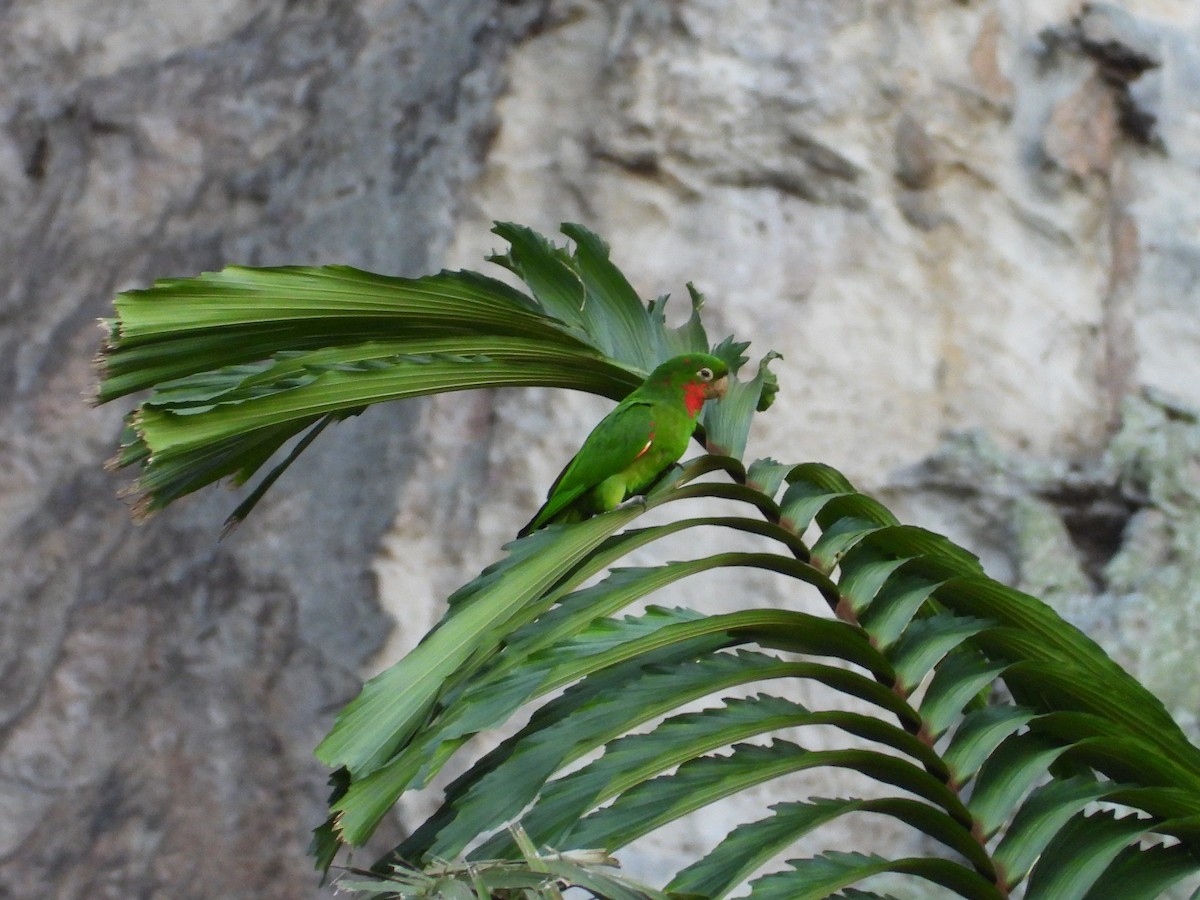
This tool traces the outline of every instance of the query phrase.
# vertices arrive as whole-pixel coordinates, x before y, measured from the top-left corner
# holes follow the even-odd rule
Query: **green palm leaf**
[[[643,304],[610,260],[604,242],[581,226],[563,226],[576,245],[572,254],[519,226],[500,223],[495,231],[510,242],[510,252],[495,259],[525,279],[531,295],[474,272],[446,272],[418,279],[386,277],[343,266],[262,268],[231,267],[191,279],[162,280],[150,288],[120,294],[100,359],[99,403],[152,387],[156,393],[136,411],[114,466],[140,465],[141,515],[224,477],[245,483],[282,446],[318,421],[335,421],[379,402],[480,387],[551,386],[585,390],[620,400],[661,360],[684,350],[710,350],[698,317],[677,331],[666,327],[662,303]],[[761,405],[774,395],[774,379],[763,365],[748,387],[733,383],[737,393]],[[713,349],[738,368],[745,345],[727,342]],[[721,431],[732,435],[749,413],[741,409]]]
[[[890,860],[858,853],[831,852],[815,858],[803,860],[789,860],[790,871],[765,876],[753,882],[749,897],[753,900],[822,900],[835,892],[872,876],[887,873],[907,874],[947,887],[963,896],[983,900],[1001,900],[1003,895],[978,874],[951,861],[934,858]]]
[[[513,541],[502,558],[448,598],[445,617],[406,658],[371,680],[341,714],[316,752],[334,771],[330,816],[313,841],[319,867],[327,868],[341,845],[362,845],[404,792],[425,787],[453,759],[462,773],[446,788],[440,808],[379,862],[380,878],[446,897],[529,887],[528,873],[504,867],[521,856],[539,872],[616,897],[662,896],[534,847],[596,848],[601,856],[698,810],[783,776],[843,767],[876,782],[880,797],[794,797],[764,819],[735,825],[711,853],[683,868],[668,885],[676,896],[725,897],[800,838],[820,840],[823,827],[849,814],[884,815],[939,844],[927,857],[888,859],[866,847],[789,861],[790,868],[749,881],[752,898],[870,898],[870,879],[882,874],[922,879],[969,898],[998,898],[1022,888],[1027,898],[1150,897],[1200,870],[1200,754],[1158,700],[1042,601],[988,579],[976,557],[938,534],[906,525],[828,465],[743,459],[752,418],[777,395],[769,352],[750,376],[707,410],[698,437],[711,453],[665,473],[641,504]],[[472,272],[446,272],[420,279],[389,278],[343,267],[226,270],[120,295],[102,358],[101,401],[154,389],[128,419],[116,465],[138,467],[145,512],[227,476],[242,483],[279,457],[232,518],[239,521],[324,427],[380,402],[455,390],[526,385],[567,387],[620,399],[660,360],[687,350],[709,350],[740,367],[747,345],[730,337],[711,348],[694,288],[690,318],[668,327],[663,298],[645,304],[610,260],[604,242],[578,225],[562,227],[572,245],[562,248],[520,225],[498,224],[509,250],[493,259],[525,282],[527,293]],[[732,613],[642,604],[664,589],[683,590],[713,571],[768,572],[788,589],[787,609],[747,604]],[[740,550],[630,567],[629,554],[652,555],[662,540],[699,529],[738,536]],[[829,701],[806,706],[787,698],[790,684],[821,684]],[[507,725],[511,736],[485,753],[474,736]],[[477,861],[452,878],[442,861],[470,850]],[[803,745],[813,729],[842,736],[827,750]],[[674,513],[694,497],[709,503],[701,517]],[[654,508],[668,521],[639,529],[634,520]],[[800,611],[812,597],[825,602],[827,615]]]
[[[771,817],[737,827],[708,855],[680,872],[668,886],[668,890],[717,898],[723,897],[736,888],[762,865],[790,846],[799,838],[819,827],[850,813],[872,813],[890,816],[929,835],[985,870],[990,866],[990,862],[970,833],[942,811],[920,801],[897,798],[871,800],[847,799],[819,799],[781,804],[773,807]]]

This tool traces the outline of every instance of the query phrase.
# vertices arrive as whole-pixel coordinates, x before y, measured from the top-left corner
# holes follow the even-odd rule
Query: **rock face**
[[[380,610],[371,565],[394,510],[388,494],[418,456],[417,407],[395,407],[331,433],[259,521],[218,546],[219,525],[231,496],[201,496],[135,529],[99,463],[114,451],[122,408],[87,409],[97,317],[109,314],[114,291],[239,261],[256,265],[342,261],[375,270],[416,275],[437,267],[465,185],[474,178],[491,132],[507,49],[538,17],[534,6],[496,8],[489,2],[272,3],[231,0],[216,5],[160,4],[152,17],[122,3],[0,3],[0,258],[3,262],[0,411],[4,464],[0,469],[0,666],[6,686],[0,706],[0,897],[304,897],[322,893],[305,854],[309,830],[324,817],[324,771],[310,755],[336,709],[357,690],[359,673],[391,625]]]
[[[454,265],[471,265],[490,244],[479,237],[492,217],[516,218],[551,233],[561,219],[584,221],[611,240],[615,258],[647,297],[694,282],[709,298],[710,334],[732,333],[783,353],[780,399],[756,424],[748,454],[829,462],[896,509],[901,517],[948,533],[981,555],[992,574],[1048,598],[1165,698],[1185,725],[1194,721],[1195,656],[1190,642],[1196,550],[1185,549],[1198,506],[1192,447],[1200,388],[1200,314],[1193,299],[1198,241],[1192,198],[1200,196],[1198,104],[1200,10],[1188,3],[897,3],[875,2],[624,4],[581,2],[556,4],[551,22],[514,53],[497,136],[449,257]],[[598,411],[571,418],[556,397],[549,427],[539,398],[499,399],[505,429],[492,441],[491,466],[518,473],[490,490],[500,507],[537,508],[528,485],[548,485],[557,464],[521,458],[520,448],[555,441],[554,461],[565,460]],[[744,820],[784,791],[775,787],[725,815],[710,816],[625,854],[626,863],[647,877],[718,840],[730,819]],[[479,519],[477,547],[492,548],[506,536],[505,523]],[[870,848],[903,856],[907,837],[881,828]],[[408,528],[404,544],[433,563],[439,544]],[[769,582],[754,582],[754,602],[797,603]],[[746,584],[705,584],[737,605],[748,596]],[[491,557],[486,549],[464,560],[459,575],[467,578]],[[835,789],[808,781],[801,796]]]
[[[494,557],[607,403],[528,390],[378,409],[327,432],[229,542],[215,540],[232,498],[210,492],[133,528],[98,465],[115,447],[122,408],[84,409],[98,318],[118,290],[224,265],[341,262],[401,275],[482,263],[493,217],[524,222],[551,234],[563,219],[583,222],[611,241],[615,259],[646,297],[695,283],[709,298],[708,326],[783,352],[780,399],[752,435],[749,454],[830,462],[909,519],[947,532],[983,556],[991,572],[1047,597],[1133,668],[1191,725],[1197,655],[1191,645],[1200,489],[1195,469],[1200,399],[1200,12],[1192,1],[927,3],[831,0],[782,3],[423,0],[161,3],[153,19],[116,0],[84,4],[0,2],[0,304],[8,327],[1,332],[0,661],[8,688],[0,705],[0,897],[303,896],[320,893],[302,851],[323,810],[323,774],[309,753],[364,671],[392,660],[438,616],[443,597]],[[711,818],[631,857],[645,875],[719,839],[725,827]]]

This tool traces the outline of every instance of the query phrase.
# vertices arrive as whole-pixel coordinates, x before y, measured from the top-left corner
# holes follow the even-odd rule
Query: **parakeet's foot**
[[[676,487],[684,470],[682,466],[677,463],[673,463],[657,476],[651,484],[643,492],[645,497],[653,496]]]
[[[638,494],[627,499],[617,505],[614,509],[625,509],[633,507],[645,507],[648,498],[643,494]]]

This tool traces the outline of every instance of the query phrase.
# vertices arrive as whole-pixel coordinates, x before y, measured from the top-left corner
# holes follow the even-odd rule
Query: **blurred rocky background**
[[[671,291],[682,314],[687,280],[707,294],[710,335],[750,338],[754,354],[779,349],[780,398],[753,432],[748,454],[832,463],[907,519],[946,532],[981,556],[992,574],[1046,598],[1153,688],[1194,735],[1200,724],[1200,9],[1192,0],[1129,0],[1119,6],[1070,0],[623,0],[316,0],[133,4],[114,0],[0,0],[0,673],[0,897],[321,897],[304,852],[310,828],[322,819],[325,784],[310,751],[363,675],[392,660],[438,618],[443,597],[497,555],[606,403],[539,390],[466,395],[376,409],[326,432],[232,539],[216,541],[235,496],[208,491],[135,528],[100,463],[114,450],[124,407],[90,409],[91,362],[114,292],[227,264],[340,263],[401,275],[484,265],[491,219],[517,220],[551,234],[566,219],[598,230],[644,297]],[[630,856],[633,872],[651,876],[717,841],[727,824],[703,820]],[[727,601],[792,602],[766,583]],[[385,839],[414,824],[398,815]]]

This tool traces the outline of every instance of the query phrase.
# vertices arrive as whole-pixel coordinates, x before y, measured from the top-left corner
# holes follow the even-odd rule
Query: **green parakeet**
[[[647,488],[667,468],[684,454],[697,425],[697,418],[706,400],[723,396],[728,386],[728,365],[710,354],[692,353],[671,358],[657,367],[641,385],[623,400],[597,425],[551,487],[545,504],[519,534],[524,535],[550,523],[577,521],[616,508],[627,498]]]

